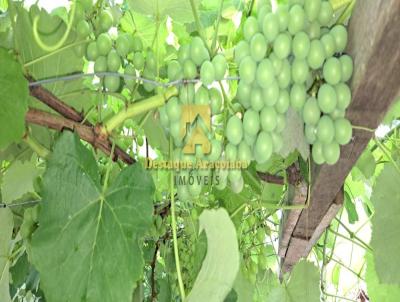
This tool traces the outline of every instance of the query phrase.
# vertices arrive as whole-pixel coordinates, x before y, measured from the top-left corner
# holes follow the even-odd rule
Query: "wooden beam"
[[[347,118],[355,125],[374,129],[378,127],[389,107],[399,94],[400,86],[400,0],[359,0],[356,5],[349,26],[349,42],[347,50],[354,60],[354,72],[351,84],[353,99],[347,113]],[[313,167],[312,177],[313,181],[310,207],[301,211],[282,262],[282,271],[288,271],[303,257],[307,256],[311,249],[339,210],[343,201],[342,193],[339,193],[347,176],[372,137],[372,133],[356,129],[353,134],[353,138],[350,144],[341,148],[341,156],[339,162],[333,166],[325,165]]]

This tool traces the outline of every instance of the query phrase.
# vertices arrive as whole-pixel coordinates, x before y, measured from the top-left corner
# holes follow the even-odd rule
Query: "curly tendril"
[[[48,45],[44,43],[41,39],[39,35],[38,29],[38,25],[40,18],[40,16],[36,16],[33,22],[33,32],[34,38],[37,44],[44,50],[48,52],[52,52],[58,49],[63,46],[63,45],[66,41],[71,31],[75,16],[76,6],[76,0],[74,0],[72,4],[71,12],[71,16],[67,24],[67,28],[63,36],[56,44],[52,45]]]

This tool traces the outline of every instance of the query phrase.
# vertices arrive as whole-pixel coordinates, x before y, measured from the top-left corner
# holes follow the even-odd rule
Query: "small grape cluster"
[[[249,157],[259,163],[265,163],[275,151],[277,154],[282,147],[282,132],[285,128],[286,114],[289,109],[295,110],[305,123],[305,138],[312,146],[312,158],[318,164],[336,164],[340,155],[340,145],[348,144],[352,135],[352,127],[349,121],[344,118],[346,109],[351,101],[351,92],[346,82],[352,77],[353,63],[349,55],[341,55],[347,44],[347,29],[341,25],[329,26],[333,21],[333,10],[329,1],[319,0],[291,0],[288,5],[280,5],[274,13],[269,4],[263,4],[259,7],[257,17],[251,16],[245,21],[243,29],[244,39],[235,47],[235,60],[239,67],[240,80],[237,91],[237,98],[245,109],[242,119],[235,115],[228,120],[227,137],[232,148],[251,150]]]

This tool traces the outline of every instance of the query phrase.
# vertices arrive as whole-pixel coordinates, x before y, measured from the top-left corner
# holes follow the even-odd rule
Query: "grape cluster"
[[[318,164],[326,163],[335,165],[340,155],[340,145],[348,144],[352,135],[352,127],[349,121],[344,118],[346,109],[351,102],[351,92],[346,82],[352,77],[353,63],[350,56],[342,54],[347,44],[347,32],[345,26],[337,25],[329,28],[333,20],[333,10],[329,1],[315,0],[291,0],[289,5],[281,5],[274,13],[269,4],[263,4],[259,7],[257,17],[251,16],[245,21],[243,29],[244,40],[238,43],[235,49],[235,60],[239,68],[240,80],[237,91],[237,98],[245,109],[242,119],[235,115],[229,119],[226,135],[232,148],[251,150],[248,156],[258,163],[266,163],[274,151],[278,153],[282,146],[282,132],[285,128],[286,114],[289,108],[296,111],[305,123],[305,135],[308,143],[312,144],[312,158]]]

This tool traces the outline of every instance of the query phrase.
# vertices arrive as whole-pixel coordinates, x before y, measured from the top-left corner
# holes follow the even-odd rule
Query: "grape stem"
[[[199,16],[194,0],[190,0],[190,3],[192,10],[193,15],[195,20],[196,26],[200,36],[203,41],[209,52],[210,54],[210,49],[208,44],[205,38],[205,36],[200,20]]]
[[[132,118],[146,112],[157,108],[162,106],[172,97],[178,95],[178,89],[175,87],[169,87],[163,94],[159,94],[139,102],[136,102],[130,105],[124,110],[113,116],[104,123],[100,131],[102,135],[108,136],[112,131],[123,124],[126,119]]]

